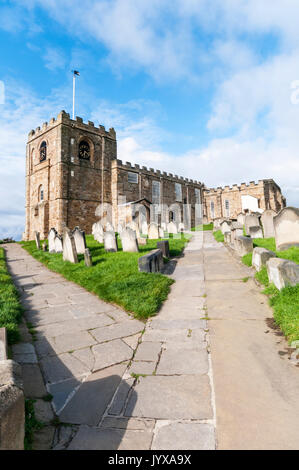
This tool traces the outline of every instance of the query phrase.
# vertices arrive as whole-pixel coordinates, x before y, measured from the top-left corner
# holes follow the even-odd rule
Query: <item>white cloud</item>
[[[66,62],[65,56],[64,55],[62,51],[58,49],[50,47],[48,47],[45,54],[43,58],[45,62],[45,66],[50,70],[62,69],[65,68]]]

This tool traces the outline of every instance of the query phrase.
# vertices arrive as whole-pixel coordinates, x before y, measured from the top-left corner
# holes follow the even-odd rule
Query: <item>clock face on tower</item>
[[[90,158],[90,147],[87,141],[81,141],[79,145],[79,158],[86,160],[89,160]]]

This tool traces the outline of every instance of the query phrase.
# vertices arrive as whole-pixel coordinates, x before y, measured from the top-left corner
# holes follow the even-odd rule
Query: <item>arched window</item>
[[[82,159],[86,160],[90,160],[90,146],[88,142],[84,140],[80,142],[79,147],[79,158]]]
[[[47,145],[45,141],[44,140],[41,144],[40,149],[40,162],[42,162],[46,160],[47,156]]]
[[[169,222],[173,222],[175,218],[174,216],[174,212],[173,211],[169,211]]]
[[[44,199],[44,192],[43,185],[40,185],[39,187],[38,194],[38,198],[39,202],[42,202]]]

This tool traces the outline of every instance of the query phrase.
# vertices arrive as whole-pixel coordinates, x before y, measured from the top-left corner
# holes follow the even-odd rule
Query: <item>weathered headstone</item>
[[[116,236],[114,231],[106,231],[104,234],[104,247],[107,252],[117,252],[118,250],[117,241]]]
[[[224,241],[226,244],[230,244],[231,242],[231,232],[225,232],[224,235]]]
[[[259,224],[259,226],[250,226],[249,229],[249,234],[252,239],[259,238],[263,238],[263,233],[262,228]]]
[[[164,265],[163,257],[162,252],[160,249],[156,249],[139,258],[138,263],[139,271],[143,272],[152,273],[158,272],[161,271]]]
[[[105,226],[105,231],[108,232],[114,232],[114,228],[112,224],[113,223],[107,222]]]
[[[138,241],[138,245],[146,245],[147,243],[147,239],[145,237],[141,237],[136,241]]]
[[[231,230],[231,221],[227,220],[224,220],[224,221],[220,223],[220,229],[223,235],[227,232],[230,232]]]
[[[88,248],[86,248],[84,254],[84,260],[85,264],[87,267],[91,267],[92,265],[92,258],[90,252]]]
[[[86,245],[85,232],[80,229],[79,227],[75,227],[75,228],[72,233],[75,241],[77,253],[79,254],[83,254],[85,253]]]
[[[136,232],[136,237],[138,238],[140,237],[140,233],[138,225],[136,222],[133,221],[128,224],[127,223],[127,228],[133,229],[132,230]]]
[[[247,235],[250,235],[250,227],[255,227],[260,226],[260,223],[259,216],[258,216],[254,214],[249,214],[245,216],[245,221],[244,226],[245,224],[245,230]]]
[[[274,227],[274,223],[273,221],[274,217],[276,214],[276,212],[270,209],[265,211],[264,211],[261,217],[261,222],[263,227],[264,237],[266,238],[275,237]]]
[[[77,254],[75,242],[72,232],[67,228],[64,229],[63,238],[63,260],[72,262],[73,263],[78,263],[78,259]]]
[[[185,228],[184,224],[183,223],[179,223],[178,226],[178,232],[184,232]]]
[[[289,248],[293,246],[299,246],[299,209],[292,207],[287,207],[282,210],[278,215],[273,218],[274,224],[276,246],[277,250],[284,250]]]
[[[269,282],[272,283],[280,290],[288,285],[293,286],[299,284],[299,266],[298,264],[288,260],[277,258],[271,258],[266,263]]]
[[[167,231],[167,224],[165,222],[161,222],[161,228],[164,232]]]
[[[170,234],[176,234],[178,233],[178,229],[176,224],[174,222],[170,222],[169,224],[168,222],[167,228],[167,232]]]
[[[164,257],[169,258],[170,258],[169,242],[168,240],[164,240],[162,241],[158,241],[157,244],[157,249],[159,249],[161,250]]]
[[[158,239],[159,237],[159,232],[158,225],[155,223],[150,223],[149,227],[148,228],[148,238],[151,239]]]
[[[143,235],[148,235],[148,225],[146,221],[143,221],[141,227],[141,231]]]
[[[237,220],[238,224],[242,225],[243,227],[245,223],[245,214],[243,213],[239,213],[237,216]]]
[[[124,252],[138,252],[138,245],[135,230],[132,229],[128,227],[122,231],[120,235],[121,238],[122,248]]]
[[[237,252],[240,256],[243,256],[253,251],[253,242],[251,238],[249,237],[240,236],[235,239],[234,245]]]
[[[42,247],[43,252],[46,252],[47,250],[47,245],[48,244],[44,243],[43,242]]]
[[[276,254],[273,252],[261,247],[255,247],[253,251],[252,260],[252,264],[258,272],[259,271],[261,270],[263,266],[265,266],[267,261],[271,258],[276,257]]]
[[[54,241],[55,251],[57,253],[62,253],[63,251],[63,241],[61,236],[57,234],[55,237]]]
[[[48,247],[49,253],[54,253],[56,252],[55,247],[55,238],[57,234],[57,230],[56,232],[55,228],[51,228],[48,234]]]
[[[97,223],[93,225],[93,235],[95,240],[99,242],[97,243],[103,243],[104,239],[104,231],[102,226],[100,222],[97,222]]]
[[[164,238],[164,231],[162,227],[159,227],[159,238]]]
[[[40,240],[40,233],[36,231],[35,232],[35,237],[36,247],[39,251],[41,249]]]

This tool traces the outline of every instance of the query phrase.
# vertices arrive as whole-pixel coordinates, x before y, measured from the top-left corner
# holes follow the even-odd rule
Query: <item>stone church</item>
[[[95,127],[93,122],[84,123],[78,116],[75,121],[63,110],[58,116],[29,133],[26,154],[26,223],[24,240],[34,239],[34,231],[40,232],[41,238],[46,238],[50,228],[54,226],[60,234],[65,226],[72,229],[77,225],[87,233],[91,233],[93,223],[99,220],[99,216],[108,215],[116,229],[121,220],[126,223],[133,219],[142,207],[148,222],[153,219],[159,223],[172,221],[183,222],[189,226],[193,226],[202,220],[209,222],[219,218],[236,218],[239,213],[249,211],[262,213],[266,209],[280,210],[287,204],[278,185],[271,179],[214,189],[209,189],[201,182],[153,169],[124,163],[117,158],[117,148],[116,133],[112,127],[108,132],[103,126]],[[103,213],[103,207],[108,209]]]

